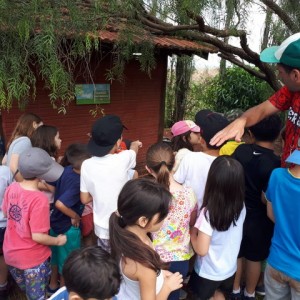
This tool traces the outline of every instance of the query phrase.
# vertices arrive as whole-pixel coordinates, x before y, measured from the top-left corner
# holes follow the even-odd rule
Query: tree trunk
[[[193,70],[193,57],[184,56],[182,57],[178,57],[176,67],[176,80],[175,89],[176,87],[175,94],[175,103],[173,116],[172,118],[174,122],[176,122],[180,120],[183,120],[185,112],[186,104],[186,100],[189,88],[190,81]]]

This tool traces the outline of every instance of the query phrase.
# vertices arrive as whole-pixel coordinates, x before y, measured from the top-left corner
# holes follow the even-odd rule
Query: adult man
[[[275,46],[267,48],[260,54],[261,61],[268,63],[276,63],[277,65],[279,79],[284,83],[283,87],[266,101],[246,111],[241,117],[237,119],[225,128],[217,133],[210,141],[210,145],[221,145],[227,140],[233,138],[237,141],[240,141],[245,129],[243,128],[251,126],[268,116],[277,112],[288,110],[288,116],[286,124],[286,132],[285,143],[283,153],[281,160],[282,166],[285,166],[285,161],[292,151],[298,147],[298,142],[300,135],[300,33],[296,33],[288,38],[279,46]]]

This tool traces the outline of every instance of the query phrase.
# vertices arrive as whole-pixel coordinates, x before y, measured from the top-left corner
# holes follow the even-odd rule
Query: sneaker
[[[242,300],[242,298],[241,293],[231,293],[230,298],[232,300]]]
[[[257,286],[255,290],[256,294],[258,295],[265,296],[265,286],[263,285],[259,285],[261,286]]]

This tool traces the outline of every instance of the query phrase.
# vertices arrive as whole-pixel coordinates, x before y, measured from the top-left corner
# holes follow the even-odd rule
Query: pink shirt
[[[38,191],[26,190],[21,187],[19,183],[13,182],[7,189],[5,193],[2,208],[3,212],[7,215],[7,227],[4,240],[3,249],[5,260],[8,265],[24,270],[25,269],[31,268],[40,264],[50,257],[51,252],[49,247],[38,243],[32,240],[32,233],[48,233],[50,227],[49,202],[47,198],[42,192]]]

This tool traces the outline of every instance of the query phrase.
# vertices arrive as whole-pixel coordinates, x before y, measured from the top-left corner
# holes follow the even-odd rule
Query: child
[[[49,287],[49,293],[53,292],[57,287],[57,268],[59,274],[62,274],[62,268],[66,258],[73,250],[80,248],[81,235],[80,224],[81,215],[84,208],[80,200],[80,171],[82,162],[90,157],[86,145],[78,144],[71,144],[66,151],[65,156],[70,165],[65,167],[62,175],[55,184],[54,208],[51,214],[50,221],[51,226],[50,235],[55,237],[61,234],[65,234],[67,237],[67,243],[63,246],[58,247],[54,246],[52,248],[52,255],[51,262],[53,270]],[[63,286],[64,282],[62,275],[60,278],[60,285]]]
[[[11,183],[13,179],[12,176],[10,169],[6,166],[0,165],[0,299],[7,297],[7,277],[8,273],[6,264],[3,255],[3,246],[5,231],[6,231],[7,219],[4,217],[2,209],[1,209],[4,197],[4,194],[6,189]]]
[[[278,168],[274,170],[271,175],[266,193],[267,203],[267,210],[269,218],[275,223],[274,234],[271,242],[270,253],[267,262],[264,279],[266,296],[265,297],[266,300],[285,300],[290,299],[295,300],[300,298],[300,240],[299,236],[300,220],[299,216],[300,206],[300,189],[300,150],[294,150],[292,154],[287,158],[286,162],[293,164],[293,168]]]
[[[280,133],[281,125],[281,118],[277,115],[271,115],[253,126],[249,127],[249,131],[254,140],[253,144],[245,144],[238,146],[232,157],[240,162],[244,169],[246,190],[245,191],[245,204],[247,213],[244,224],[243,235],[239,256],[238,267],[233,288],[232,300],[237,300],[241,298],[241,277],[244,265],[246,282],[243,296],[245,300],[255,300],[255,292],[261,272],[261,262],[265,260],[268,256],[273,234],[273,222],[267,217],[266,202],[262,197],[267,188],[268,181],[274,168],[280,167],[280,158],[274,154],[274,143]],[[260,284],[259,288],[263,287]]]
[[[15,180],[19,182],[23,179],[17,167],[18,165],[19,156],[22,152],[27,150],[32,147],[30,139],[33,133],[39,126],[43,125],[42,119],[38,116],[32,113],[26,113],[20,116],[14,129],[7,145],[7,152],[2,160],[2,164],[9,167],[13,175]]]
[[[170,263],[169,270],[172,272],[177,272],[181,273],[183,277],[186,277],[189,267],[189,261],[194,253],[191,246],[190,239],[190,226],[194,225],[197,214],[197,201],[191,188],[182,186],[173,179],[172,170],[174,163],[174,155],[171,147],[165,143],[161,142],[153,145],[148,150],[146,156],[146,168],[151,175],[156,179],[156,181],[166,187],[172,195],[172,198],[168,215],[164,221],[162,227],[156,232],[152,234],[154,248],[164,262]],[[171,293],[168,300],[179,300],[180,291],[178,290]]]
[[[120,267],[123,278],[121,285],[119,294],[117,295],[118,299],[143,300],[166,300],[171,292],[182,286],[182,275],[178,273],[173,273],[161,270],[166,264],[162,262],[159,256],[154,250],[148,234],[159,230],[165,217],[167,216],[172,195],[161,185],[146,179],[136,179],[126,183],[120,193],[118,200],[118,210],[110,216],[109,225],[109,230],[112,256],[120,263]]]
[[[31,138],[31,142],[33,147],[38,147],[43,149],[52,157],[57,161],[58,159],[58,151],[60,150],[62,141],[58,130],[56,127],[48,125],[42,125],[37,128],[33,134]]]
[[[193,121],[188,120],[184,120],[182,121],[177,122],[172,126],[171,130],[173,137],[171,141],[173,152],[177,152],[181,149],[185,148],[191,151],[194,151],[194,147],[196,147],[200,142],[200,127],[196,125]]]
[[[60,138],[58,129],[56,127],[48,125],[40,125],[33,133],[31,139],[32,146],[40,148],[46,151],[54,160],[58,162],[58,151],[60,150],[62,141]],[[39,182],[39,189],[45,193],[49,200],[50,206],[50,210],[54,209],[53,208],[54,196],[54,188],[48,184],[44,181]]]
[[[119,117],[114,115],[106,115],[95,122],[93,126],[91,138],[88,144],[88,150],[94,156],[83,163],[81,171],[81,181],[80,185],[81,195],[81,200],[83,204],[87,204],[93,200],[94,223],[95,233],[98,238],[98,245],[109,252],[109,240],[108,223],[110,214],[116,210],[118,194],[124,185],[128,180],[128,171],[136,166],[136,155],[142,143],[138,141],[132,142],[129,150],[125,150],[115,155],[116,154],[122,140],[123,125]]]
[[[201,128],[200,137],[200,142],[202,150],[201,152],[188,152],[183,158],[177,170],[174,175],[174,179],[179,183],[183,184],[192,188],[196,195],[198,203],[198,208],[200,208],[202,204],[204,191],[208,172],[212,162],[219,154],[219,147],[209,145],[210,139],[220,130],[227,126],[228,122],[226,118],[219,114],[207,109],[199,111],[195,116],[196,124]]]
[[[99,247],[93,246],[75,250],[71,253],[66,260],[63,269],[63,276],[65,280],[65,287],[63,287],[54,294],[52,296],[49,300],[69,300],[110,299],[118,292],[121,280],[118,264],[114,261],[106,251]]]
[[[204,195],[203,204],[200,210],[200,214],[191,233],[191,239],[193,247],[198,256],[197,257],[194,270],[191,276],[189,284],[199,300],[205,300],[214,297],[213,299],[225,299],[220,292],[215,292],[219,289],[228,297],[231,293],[234,277],[237,267],[237,257],[240,247],[240,243],[242,238],[243,224],[246,212],[244,205],[244,178],[243,169],[240,163],[228,156],[220,156],[213,161],[209,171]]]
[[[63,168],[58,164],[42,149],[33,147],[28,150],[21,153],[19,157],[18,169],[24,179],[21,183],[15,182],[10,185],[6,190],[2,207],[3,213],[7,218],[7,227],[4,239],[4,245],[3,247],[5,260],[13,277],[22,291],[25,292],[28,299],[32,300],[45,298],[46,287],[48,283],[50,275],[50,265],[49,260],[51,252],[49,245],[64,245],[66,242],[66,235],[60,235],[52,238],[48,233],[50,228],[49,203],[47,198],[43,193],[38,190],[38,183],[40,179],[52,182],[58,179],[63,172]]]

